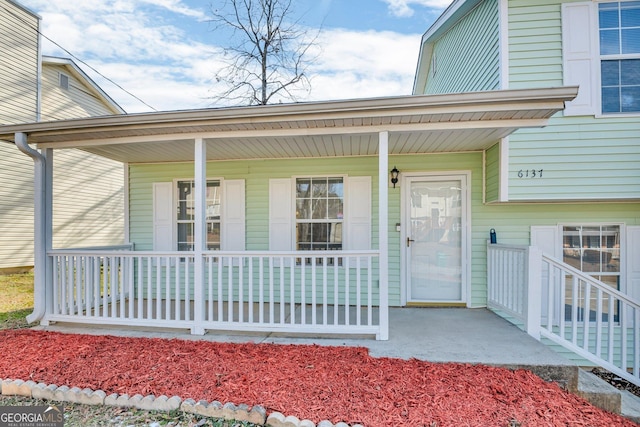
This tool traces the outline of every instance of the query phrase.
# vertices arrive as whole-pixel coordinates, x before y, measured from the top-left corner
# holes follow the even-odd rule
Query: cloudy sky
[[[77,58],[76,63],[128,112],[204,108],[218,105],[212,99],[216,94],[215,72],[220,66],[221,49],[230,42],[220,31],[214,31],[210,21],[212,8],[220,5],[225,0],[17,0],[42,17],[43,55],[70,56],[45,38],[50,38]],[[342,99],[410,94],[418,55],[420,37],[452,0],[294,0],[295,12],[310,35],[322,28],[317,43],[318,49],[308,70],[311,77],[311,92],[298,101]],[[84,62],[144,102],[139,101],[77,60]]]

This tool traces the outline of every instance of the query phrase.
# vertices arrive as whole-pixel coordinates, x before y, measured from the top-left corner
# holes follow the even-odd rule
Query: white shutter
[[[173,250],[173,215],[174,211],[173,204],[173,183],[169,182],[153,183],[153,251],[169,251]]]
[[[562,260],[562,254],[560,249],[561,245],[558,236],[558,226],[531,226],[531,245],[539,248],[546,254]]]
[[[239,180],[222,180],[222,194],[221,207],[222,211],[221,220],[221,249],[229,251],[245,251],[245,181],[241,179]]]
[[[596,115],[597,93],[599,87],[597,63],[597,24],[595,12],[595,4],[591,2],[580,2],[578,3],[562,3],[562,35],[563,73],[564,85],[569,86],[579,85],[579,91],[577,97],[572,101],[566,103],[564,116],[587,115]]]
[[[345,249],[350,250],[367,250],[371,249],[371,177],[367,176],[361,177],[349,177],[347,180],[346,205],[345,214],[347,215],[346,224]]]
[[[626,263],[626,280],[627,284],[626,293],[636,300],[640,300],[640,226],[628,226],[626,229],[626,255],[625,259]]]
[[[292,188],[292,180],[288,178],[286,179],[271,179],[269,182],[269,249],[273,251],[288,251],[292,250],[293,236],[292,218],[293,212],[292,205],[293,201]]]

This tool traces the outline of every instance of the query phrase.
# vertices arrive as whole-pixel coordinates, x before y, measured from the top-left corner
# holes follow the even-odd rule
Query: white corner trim
[[[509,137],[505,137],[500,140],[499,147],[499,202],[507,202],[509,198]]]
[[[500,89],[504,90],[509,88],[509,26],[508,21],[509,17],[508,4],[508,0],[500,0],[498,7],[499,7],[499,49],[500,55],[499,59],[500,77]]]

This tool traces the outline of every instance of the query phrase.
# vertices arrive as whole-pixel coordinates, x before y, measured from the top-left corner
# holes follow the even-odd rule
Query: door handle
[[[407,247],[410,247],[411,246],[411,242],[413,242],[416,240],[409,238],[411,237],[407,237]]]

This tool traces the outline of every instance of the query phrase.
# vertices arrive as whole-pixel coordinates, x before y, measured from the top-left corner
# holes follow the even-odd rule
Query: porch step
[[[640,423],[640,398],[629,392],[624,390],[619,390],[590,372],[580,369],[578,380],[578,389],[576,394],[585,399],[595,406],[613,413],[619,414],[637,423]]]

